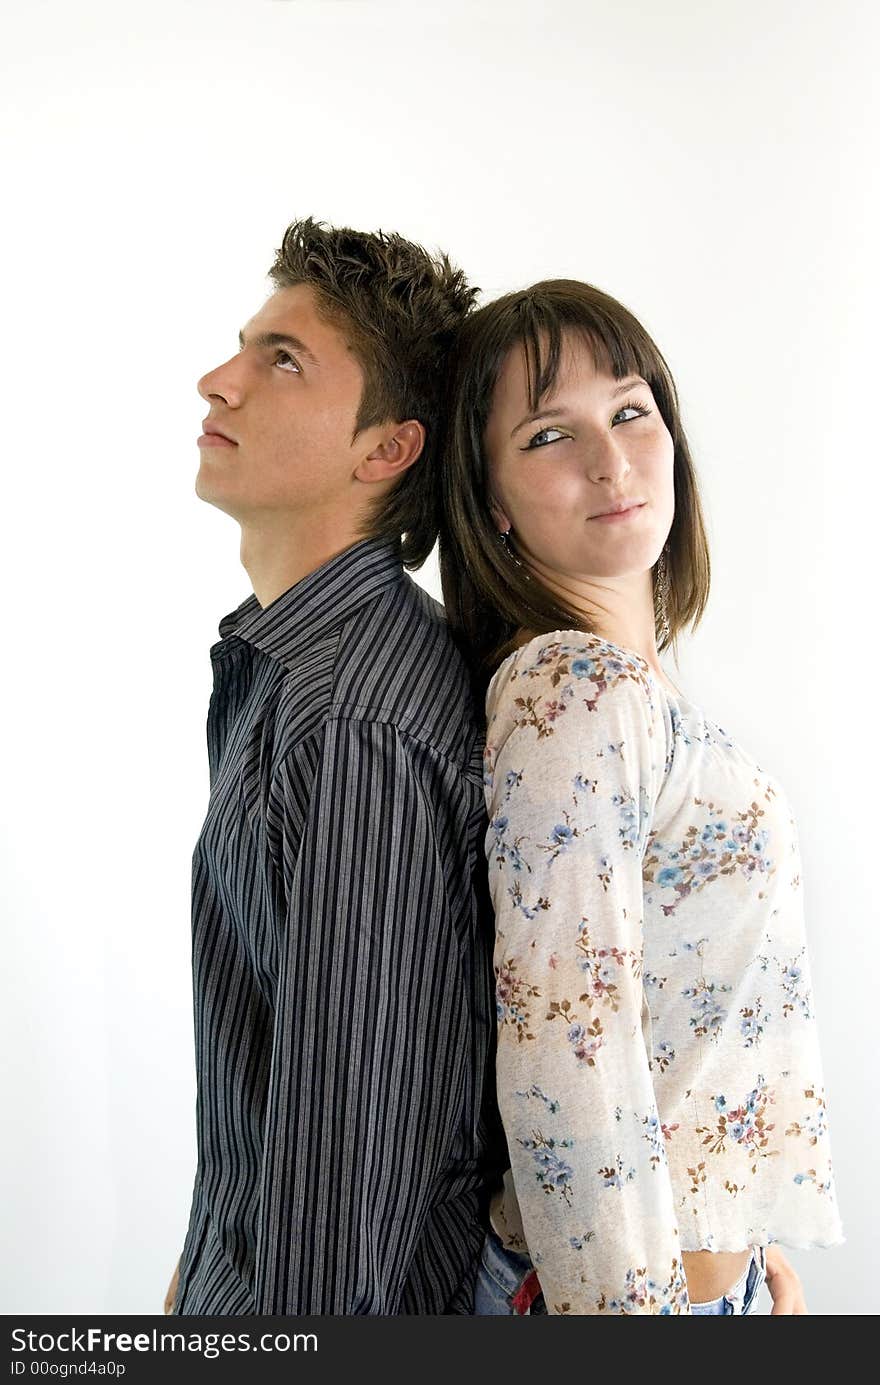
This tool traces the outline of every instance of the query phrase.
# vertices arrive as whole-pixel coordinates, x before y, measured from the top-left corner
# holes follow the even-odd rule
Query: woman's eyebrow
[[[510,436],[513,437],[525,424],[535,421],[539,418],[548,418],[558,416],[569,411],[564,407],[558,407],[554,408],[548,408],[529,415],[520,421],[512,431]]]
[[[617,385],[617,387],[610,392],[612,398],[630,389],[637,384],[644,384],[647,386],[647,382],[640,376],[634,375],[627,378]]]
[[[562,406],[544,409],[528,415],[519,422],[511,432],[511,438],[526,424],[535,421],[540,418],[547,418],[559,416],[569,411],[566,407]],[[615,397],[627,391],[637,384],[648,384],[641,376],[631,376],[616,386],[610,393],[610,397]]]

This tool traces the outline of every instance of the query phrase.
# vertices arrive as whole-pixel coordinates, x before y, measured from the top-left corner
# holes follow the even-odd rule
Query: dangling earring
[[[667,564],[667,558],[668,542],[662,550],[656,569],[656,580],[654,588],[655,609],[659,617],[661,644],[669,643],[670,631],[668,621],[668,594],[669,588]]]
[[[510,543],[509,538],[512,532],[512,525],[505,531],[499,531],[498,536],[504,550],[508,557],[514,561],[518,566],[523,567],[521,560],[516,555]]]

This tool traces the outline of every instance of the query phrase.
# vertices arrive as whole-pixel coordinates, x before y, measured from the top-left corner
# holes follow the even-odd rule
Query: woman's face
[[[656,562],[671,527],[674,511],[673,442],[648,385],[638,376],[622,381],[598,368],[589,344],[572,332],[563,338],[559,375],[553,392],[540,401],[540,413],[530,415],[524,349],[518,345],[509,352],[498,378],[485,433],[493,516],[500,531],[513,526],[517,550],[540,569],[577,579],[614,578],[646,571]],[[595,517],[624,500],[640,507],[610,522]]]

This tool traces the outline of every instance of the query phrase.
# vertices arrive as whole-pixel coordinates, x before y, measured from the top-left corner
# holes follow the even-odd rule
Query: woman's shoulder
[[[551,690],[566,684],[592,684],[597,690],[597,695],[622,683],[634,683],[643,693],[650,693],[650,669],[647,661],[634,651],[626,649],[593,632],[577,629],[562,629],[536,634],[525,630],[517,647],[503,659],[489,681],[486,692],[486,711],[490,713],[506,695],[518,696],[525,686],[538,693],[545,687]]]
[[[502,747],[509,746],[523,763],[534,759],[542,763],[576,754],[583,757],[592,745],[598,755],[623,742],[646,750],[657,729],[659,702],[647,662],[637,654],[588,631],[553,630],[526,641],[503,661],[493,677],[486,694],[486,761],[490,772]]]

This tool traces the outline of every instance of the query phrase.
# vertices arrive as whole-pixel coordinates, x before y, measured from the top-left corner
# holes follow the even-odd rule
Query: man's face
[[[242,329],[243,349],[199,380],[197,389],[209,406],[208,421],[234,441],[235,446],[211,446],[200,443],[200,464],[195,485],[197,496],[239,519],[253,519],[270,511],[312,516],[317,522],[345,510],[353,502],[354,471],[369,447],[367,434],[352,442],[364,380],[362,370],[340,330],[318,317],[313,290],[307,284],[278,289]],[[278,334],[294,340],[277,342],[269,334]]]

